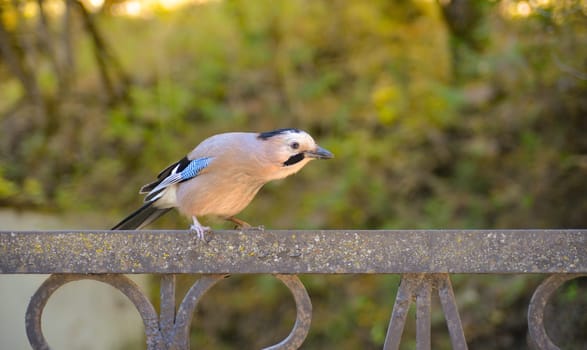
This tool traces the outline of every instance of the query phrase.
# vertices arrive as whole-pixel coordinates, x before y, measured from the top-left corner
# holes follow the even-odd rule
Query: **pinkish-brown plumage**
[[[197,217],[210,215],[219,216],[235,222],[241,226],[249,226],[245,222],[233,217],[248,206],[262,186],[269,181],[283,178],[295,173],[305,166],[312,159],[331,159],[333,154],[318,146],[310,135],[298,129],[279,129],[270,132],[262,133],[248,133],[240,132],[219,134],[208,138],[198,145],[182,160],[168,167],[161,173],[156,181],[143,187],[142,192],[148,193],[145,205],[118,224],[114,229],[133,229],[143,227],[157,218],[171,208],[176,208],[183,214],[193,219],[192,229],[197,233],[198,237],[203,238],[204,232],[210,230],[198,222]],[[195,175],[188,171],[195,168]]]

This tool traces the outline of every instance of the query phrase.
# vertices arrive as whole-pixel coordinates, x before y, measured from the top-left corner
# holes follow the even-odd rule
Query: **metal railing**
[[[311,299],[296,274],[403,274],[390,319],[384,349],[398,349],[410,305],[416,302],[416,344],[418,350],[431,348],[431,295],[438,293],[454,349],[468,349],[449,274],[471,273],[512,274],[538,273],[549,275],[536,290],[529,305],[528,316],[529,343],[536,349],[558,349],[546,333],[544,325],[544,310],[554,292],[568,280],[587,275],[587,230],[387,230],[365,231],[343,230],[299,231],[248,230],[244,231],[216,231],[210,234],[208,242],[199,241],[195,236],[185,231],[116,231],[34,232],[0,231],[0,274],[52,274],[32,297],[26,313],[26,331],[33,349],[50,349],[40,329],[43,309],[53,292],[68,282],[86,279],[107,283],[124,293],[135,305],[143,320],[148,349],[189,349],[189,328],[196,306],[206,292],[229,274],[274,274],[292,292],[297,310],[296,322],[288,337],[267,349],[298,349],[309,332],[312,313]],[[161,274],[160,311],[159,316],[149,299],[125,274],[154,274]],[[176,309],[176,274],[203,274],[188,291]]]

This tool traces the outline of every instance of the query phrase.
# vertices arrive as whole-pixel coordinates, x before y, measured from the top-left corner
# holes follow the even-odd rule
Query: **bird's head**
[[[270,155],[269,157],[272,163],[277,166],[275,170],[274,178],[282,178],[292,174],[298,171],[310,161],[314,159],[330,159],[335,156],[329,151],[319,146],[309,134],[301,130],[292,128],[280,129],[267,132],[259,133],[257,137],[261,142],[266,143]]]

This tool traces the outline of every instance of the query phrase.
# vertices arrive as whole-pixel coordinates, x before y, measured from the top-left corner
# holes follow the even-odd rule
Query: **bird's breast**
[[[252,200],[264,183],[251,177],[247,173],[236,172],[231,174],[225,174],[222,176],[216,176],[212,173],[205,173],[198,176],[191,180],[179,184],[176,195],[177,199],[178,209],[186,215],[191,216],[213,215],[227,217],[235,215],[244,209]]]

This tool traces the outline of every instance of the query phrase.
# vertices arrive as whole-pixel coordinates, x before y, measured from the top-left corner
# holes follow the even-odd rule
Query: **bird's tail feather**
[[[140,229],[145,226],[152,222],[164,214],[172,208],[158,208],[153,206],[153,202],[147,202],[142,206],[134,212],[132,213],[111,229],[114,230],[127,230]]]

